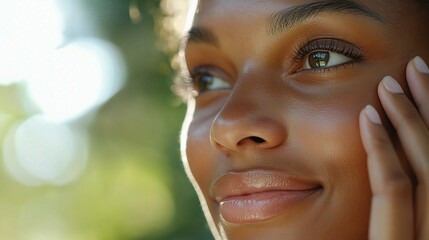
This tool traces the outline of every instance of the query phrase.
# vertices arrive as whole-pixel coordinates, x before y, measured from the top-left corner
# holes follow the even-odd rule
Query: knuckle
[[[412,124],[421,120],[421,117],[418,111],[413,107],[406,107],[408,108],[403,108],[401,112],[402,117],[405,122],[409,122]]]
[[[416,105],[419,110],[420,114],[421,113],[425,111],[429,111],[429,106],[427,104],[429,101],[429,94],[427,95],[426,95],[419,100],[421,101],[416,101]],[[428,127],[429,129],[429,126]]]
[[[409,178],[404,174],[397,174],[391,176],[387,179],[386,180],[384,185],[385,185],[382,191],[384,195],[387,195],[393,197],[403,197],[411,195],[413,190],[411,182]]]
[[[383,151],[386,150],[386,151],[388,150],[390,145],[392,144],[390,139],[385,135],[382,135],[381,134],[373,136],[372,141],[372,145],[375,149]]]
[[[422,92],[424,92],[428,93],[429,91],[429,75],[427,74],[426,74],[423,76],[425,80],[424,81],[420,81],[420,83],[419,87],[421,88]]]

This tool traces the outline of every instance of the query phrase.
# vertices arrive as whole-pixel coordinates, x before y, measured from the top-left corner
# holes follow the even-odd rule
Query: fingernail
[[[429,74],[429,69],[426,63],[425,62],[421,57],[417,56],[418,57],[415,57],[413,61],[414,61],[414,64],[417,70],[421,73]]]
[[[404,93],[404,92],[399,84],[394,78],[390,76],[386,76],[383,80],[383,84],[386,89],[387,90],[392,93]]]
[[[381,119],[378,113],[373,106],[369,105],[368,104],[365,108],[365,112],[371,122],[375,124],[382,125]]]

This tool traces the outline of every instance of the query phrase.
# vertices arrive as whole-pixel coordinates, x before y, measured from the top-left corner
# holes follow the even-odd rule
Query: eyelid
[[[193,69],[189,71],[189,77],[190,77],[192,81],[194,77],[198,75],[205,74],[211,75],[214,76],[223,75],[221,70],[218,70],[218,68],[210,65],[202,65],[200,66],[194,67]]]
[[[339,54],[341,54],[352,59],[351,63],[361,61],[364,57],[364,51],[356,45],[351,43],[347,41],[336,38],[323,37],[323,38],[310,39],[302,42],[298,42],[298,43],[292,53],[292,60],[298,65],[302,65],[302,63],[309,54],[313,52],[320,51],[330,51]],[[334,68],[344,65],[343,63],[339,65],[318,69],[302,70],[305,71],[323,71]],[[294,73],[299,72],[300,67],[295,65],[293,69],[290,73]]]
[[[219,89],[212,90],[202,91],[204,92],[199,91],[198,86],[199,88],[198,84],[202,84],[200,82],[196,82],[196,78],[200,76],[210,76],[216,79],[220,79],[221,80],[226,84],[223,85],[228,85],[230,86],[231,84],[229,80],[230,79],[229,75],[224,72],[223,70],[218,68],[218,67],[208,65],[204,65],[192,69],[189,74],[192,86],[193,86],[193,90],[197,93],[197,96],[202,93],[218,90],[221,90]],[[223,88],[221,89],[225,89],[227,88]]]
[[[319,50],[324,50],[342,54],[352,58],[361,58],[364,52],[358,47],[353,44],[346,41],[334,38],[317,38],[319,39],[309,40],[303,44],[299,44],[297,48],[295,49],[294,54],[294,58],[298,59],[302,59],[308,54],[314,51]]]

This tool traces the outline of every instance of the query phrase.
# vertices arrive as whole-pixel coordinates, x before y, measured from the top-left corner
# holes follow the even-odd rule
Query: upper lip
[[[308,191],[323,188],[320,184],[315,181],[309,180],[295,176],[282,173],[282,172],[266,170],[251,170],[253,171],[237,172],[229,172],[220,177],[213,186],[212,191],[212,195],[217,202],[221,202],[230,198],[253,194],[274,191]]]

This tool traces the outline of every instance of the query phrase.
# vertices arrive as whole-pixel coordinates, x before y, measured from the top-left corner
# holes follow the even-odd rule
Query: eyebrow
[[[343,13],[362,16],[368,17],[375,20],[380,22],[384,22],[383,18],[379,14],[365,6],[354,1],[348,0],[329,0],[327,1],[320,1],[288,8],[280,11],[270,16],[268,20],[268,32],[273,35],[282,32],[286,29],[290,28],[309,19],[313,18],[322,13],[328,12],[335,13]]]
[[[217,37],[215,36],[213,32],[206,28],[196,27],[192,27],[188,33],[188,34],[185,40],[189,43],[189,42],[200,43],[205,43],[216,46],[219,46]]]
[[[274,35],[283,32],[288,29],[317,16],[322,13],[330,12],[333,13],[343,13],[368,17],[379,22],[385,22],[382,16],[368,7],[351,0],[328,0],[326,1],[319,1],[292,7],[282,10],[273,14],[268,18],[267,27],[268,33]],[[215,34],[210,29],[193,26],[190,30],[185,38],[187,43],[204,43],[216,46],[219,46],[219,42]]]

